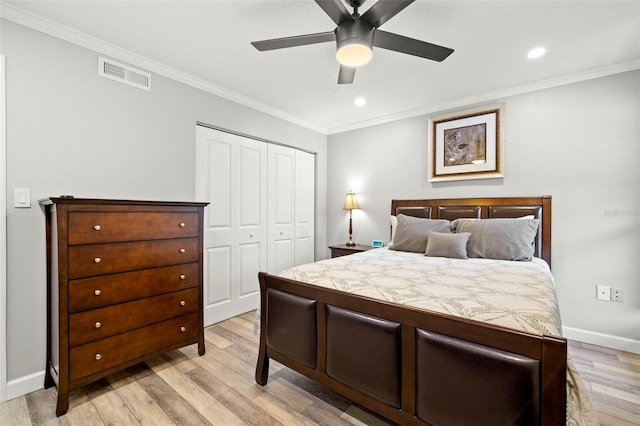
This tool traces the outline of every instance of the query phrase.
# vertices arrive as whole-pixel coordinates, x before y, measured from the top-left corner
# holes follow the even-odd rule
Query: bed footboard
[[[306,284],[260,272],[261,300],[261,324],[259,354],[256,370],[256,381],[263,386],[267,383],[269,359],[273,359],[338,393],[397,423],[406,425],[447,424],[555,425],[566,423],[566,340],[560,337],[535,335],[492,325],[389,303]]]

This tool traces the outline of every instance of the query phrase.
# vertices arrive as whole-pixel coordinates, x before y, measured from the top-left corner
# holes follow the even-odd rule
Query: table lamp
[[[349,210],[349,241],[345,244],[348,246],[356,246],[352,239],[352,209],[360,209],[356,196],[357,195],[350,190],[346,195],[345,201],[343,206],[343,210]]]

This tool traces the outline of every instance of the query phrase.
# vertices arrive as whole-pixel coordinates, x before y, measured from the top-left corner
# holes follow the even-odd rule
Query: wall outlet
[[[611,289],[611,301],[622,303],[623,302],[623,298],[624,292],[622,289]]]
[[[609,286],[598,285],[596,288],[597,290],[597,300],[611,301],[611,287]]]

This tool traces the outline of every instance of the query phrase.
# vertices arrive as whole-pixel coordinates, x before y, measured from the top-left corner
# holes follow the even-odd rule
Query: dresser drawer
[[[189,238],[185,239],[177,239],[135,242],[85,245],[69,247],[69,278],[72,279],[144,269],[186,263],[197,262],[199,258],[198,238]]]
[[[134,360],[164,349],[196,338],[203,324],[199,322],[199,313],[193,313],[149,326],[79,346],[70,349],[70,380],[73,381],[129,361]]]
[[[199,280],[199,263],[190,263],[165,267],[72,280],[69,283],[69,312],[74,313],[102,307],[146,297],[177,291],[198,286]]]
[[[162,213],[140,212],[69,212],[69,244],[74,245],[113,242],[136,241],[154,239],[184,238],[198,236],[198,213]]]
[[[69,346],[75,346],[163,321],[189,313],[197,311],[199,307],[199,289],[194,288],[110,306],[89,311],[72,314],[69,319]]]

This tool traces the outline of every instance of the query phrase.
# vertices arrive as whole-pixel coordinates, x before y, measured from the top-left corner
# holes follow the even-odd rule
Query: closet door
[[[199,201],[207,201],[211,204],[205,209],[204,262],[204,305],[205,326],[257,308],[259,304],[258,272],[267,269],[267,212],[266,208],[267,148],[265,143],[199,126],[197,130],[197,194]]]
[[[268,255],[269,272],[275,274],[293,266],[313,262],[315,253],[314,247],[315,185],[315,155],[292,148],[275,145],[269,145],[269,159],[268,176],[269,186],[268,209],[269,232],[268,237],[269,246]]]
[[[315,155],[298,150],[295,150],[295,175],[294,186],[295,198],[294,202],[295,208],[294,214],[295,222],[295,228],[294,232],[295,238],[294,265],[299,265],[314,262],[315,246],[314,234],[315,230],[314,222],[315,212]]]
[[[294,178],[295,150],[292,148],[269,144],[268,151],[268,219],[269,223],[268,232],[268,272],[275,274],[294,265],[294,249],[295,245],[294,234]]]

